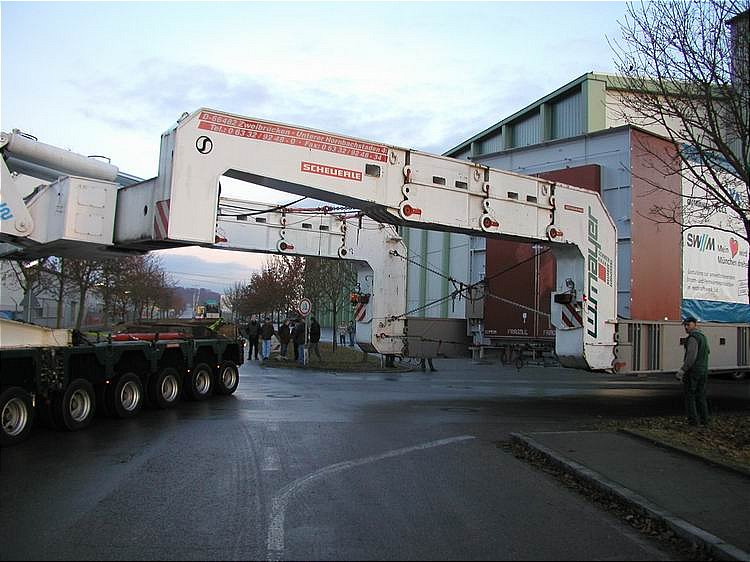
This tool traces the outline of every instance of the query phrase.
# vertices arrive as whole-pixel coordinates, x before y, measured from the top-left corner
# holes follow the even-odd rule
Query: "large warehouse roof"
[[[495,124],[444,153],[446,156],[457,157],[492,153],[551,140],[570,137],[601,130],[613,125],[607,121],[606,110],[606,91],[622,90],[622,81],[617,75],[590,72],[579,77]]]

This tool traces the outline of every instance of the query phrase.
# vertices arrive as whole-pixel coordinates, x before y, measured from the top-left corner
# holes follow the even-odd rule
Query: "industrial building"
[[[599,192],[618,230],[618,316],[621,320],[656,321],[677,321],[688,313],[706,321],[750,323],[750,307],[747,303],[747,284],[743,267],[748,258],[747,244],[737,237],[707,229],[698,231],[714,241],[708,248],[696,248],[676,224],[658,224],[650,214],[654,205],[666,205],[679,199],[653,187],[655,183],[677,193],[681,190],[680,178],[662,171],[654,155],[658,150],[677,155],[674,145],[662,135],[663,129],[629,126],[622,96],[628,94],[617,76],[588,72],[445,152],[445,155],[523,174],[535,175]],[[409,308],[418,308],[450,293],[450,282],[433,270],[467,283],[493,276],[482,306],[466,306],[465,300],[455,304],[445,301],[416,313],[430,317],[483,319],[481,330],[486,344],[498,339],[552,340],[555,332],[549,322],[550,292],[554,284],[554,261],[543,246],[405,229],[404,233],[413,263],[409,267]],[[726,290],[711,298],[704,292],[711,289],[706,282],[697,287],[690,273],[697,262],[708,269],[706,274],[726,281]],[[735,265],[723,264],[713,255],[707,263],[708,251],[729,253]]]

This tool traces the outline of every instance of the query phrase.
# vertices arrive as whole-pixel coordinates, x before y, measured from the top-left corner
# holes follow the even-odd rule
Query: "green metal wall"
[[[449,156],[463,158],[470,154],[475,157],[533,145],[550,140],[568,138],[601,130],[606,127],[606,91],[608,83],[612,82],[612,77],[590,73],[579,78],[526,107],[445,153]]]

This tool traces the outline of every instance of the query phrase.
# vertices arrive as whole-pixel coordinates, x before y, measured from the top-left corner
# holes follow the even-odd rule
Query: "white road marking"
[[[284,529],[285,513],[291,499],[307,485],[332,474],[389,458],[400,456],[414,452],[474,439],[474,436],[465,435],[425,443],[418,445],[389,451],[381,454],[354,460],[346,461],[327,466],[305,476],[295,480],[283,488],[273,499],[271,505],[271,511],[267,539],[267,548],[270,560],[278,559],[279,555],[284,549]]]
[[[281,469],[281,465],[280,458],[279,454],[276,448],[271,446],[264,447],[263,458],[261,465],[261,470],[265,472],[270,471],[277,471]]]

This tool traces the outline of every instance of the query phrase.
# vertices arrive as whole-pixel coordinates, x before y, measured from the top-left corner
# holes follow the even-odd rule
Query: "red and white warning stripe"
[[[562,322],[569,328],[580,328],[583,324],[581,314],[577,311],[572,303],[567,303],[562,306],[561,310],[561,314]]]
[[[154,216],[154,238],[160,240],[166,239],[168,236],[168,231],[170,207],[170,201],[168,198],[167,200],[157,201]]]
[[[360,322],[364,321],[364,320],[366,313],[366,304],[364,303],[358,303],[356,308],[355,309],[354,317],[356,321]]]

